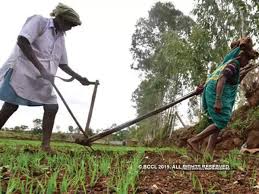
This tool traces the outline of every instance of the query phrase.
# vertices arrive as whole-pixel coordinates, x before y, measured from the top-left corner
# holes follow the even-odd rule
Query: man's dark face
[[[68,31],[72,29],[72,27],[76,26],[75,24],[67,20],[61,16],[60,16],[57,18],[58,20],[60,30],[64,32]]]
[[[75,24],[69,21],[64,20],[63,25],[63,31],[68,31],[72,29],[72,27],[76,26],[75,25]]]

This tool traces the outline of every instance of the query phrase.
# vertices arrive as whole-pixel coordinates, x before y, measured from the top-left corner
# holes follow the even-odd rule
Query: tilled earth
[[[152,194],[169,194],[212,193],[224,193],[228,194],[232,193],[239,194],[259,194],[259,154],[240,154],[238,150],[218,151],[216,153],[213,157],[196,155],[192,151],[175,147],[175,149],[168,151],[162,151],[158,149],[157,151],[145,151],[139,170],[134,192],[131,190],[127,193]],[[93,194],[116,193],[116,188],[109,187],[109,181],[112,177],[111,173],[109,176],[100,176],[93,187],[87,184],[87,193]],[[223,171],[201,170],[188,170],[178,169],[183,165],[222,165],[227,163],[230,167],[230,170]],[[129,151],[122,155],[121,160],[131,161],[132,158],[135,157],[136,151]],[[7,186],[8,177],[12,175],[6,169],[4,173],[2,171],[2,184]],[[98,160],[102,158],[102,151],[97,151],[91,154]],[[86,193],[81,189],[75,191],[70,189],[68,193]],[[69,153],[64,153],[59,150],[60,153],[71,155],[71,157],[74,157],[73,152]],[[90,183],[90,178],[88,174],[86,174],[87,183]],[[29,150],[32,155],[38,152],[30,149]],[[106,152],[107,155],[113,156],[114,152]],[[34,178],[40,176],[36,174],[33,174]],[[116,165],[112,164],[112,168],[116,168]],[[61,179],[56,181],[60,184]],[[60,171],[59,175],[61,176],[62,171]],[[19,180],[23,180],[21,176]],[[58,191],[54,193],[62,193]]]
[[[163,152],[145,152],[144,158],[140,167],[140,171],[136,188],[136,193],[143,194],[173,194],[175,193],[180,194],[203,193],[219,194],[224,193],[228,194],[232,193],[239,194],[259,194],[259,154],[256,155],[240,154],[237,159],[241,161],[245,165],[226,171],[211,171],[205,170],[200,171],[196,170],[192,171],[182,170],[177,169],[173,170],[172,167],[176,168],[183,164],[195,165],[196,164],[200,165],[205,164],[211,165],[214,164],[224,164],[224,158],[228,158],[229,152],[231,151],[220,151],[211,159],[206,160],[203,156],[199,156],[189,151],[187,155],[168,151]],[[93,194],[97,193],[116,193],[115,190],[107,189],[106,185],[107,177],[101,177],[93,188],[88,188],[88,192]],[[133,193],[131,190],[129,193]]]
[[[146,153],[142,164],[146,165],[150,164],[149,168],[158,168],[156,169],[142,169],[140,173],[139,178],[137,193],[145,194],[148,193],[169,193],[167,194],[176,193],[186,194],[195,193],[221,193],[252,194],[259,193],[259,155],[240,155],[238,159],[245,161],[245,169],[240,168],[222,172],[216,171],[195,171],[173,170],[167,168],[173,167],[174,164],[222,164],[222,158],[228,157],[228,153],[222,151],[215,156],[211,162],[202,161],[202,156],[189,155],[191,156],[180,155],[176,153],[169,152],[161,153]],[[165,165],[170,165],[163,169],[157,169],[165,167]],[[194,179],[199,180],[195,183]]]

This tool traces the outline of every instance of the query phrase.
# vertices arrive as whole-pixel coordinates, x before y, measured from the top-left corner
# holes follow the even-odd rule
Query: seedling
[[[250,187],[254,187],[257,183],[257,175],[256,168],[254,168],[252,172],[252,175],[250,179],[249,177],[249,183]]]
[[[198,191],[202,194],[203,194],[203,188],[199,179],[199,178],[194,174],[189,175],[191,176],[192,186],[194,191]]]

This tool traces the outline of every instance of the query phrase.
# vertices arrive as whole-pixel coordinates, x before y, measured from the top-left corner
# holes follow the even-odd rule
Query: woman
[[[258,53],[252,49],[253,46],[251,38],[246,37],[239,40],[231,45],[232,49],[225,57],[222,63],[218,65],[215,71],[211,74],[207,80],[204,88],[203,97],[203,107],[209,118],[211,123],[206,129],[194,137],[187,140],[187,142],[192,148],[192,149],[198,153],[200,153],[198,146],[199,142],[210,135],[206,151],[212,154],[215,148],[217,140],[218,135],[221,129],[225,128],[231,117],[233,105],[234,105],[237,92],[238,86],[240,82],[240,69],[248,64],[249,60],[258,58]]]

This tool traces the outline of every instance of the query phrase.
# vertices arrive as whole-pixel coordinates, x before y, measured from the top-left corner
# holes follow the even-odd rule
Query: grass
[[[180,161],[179,163],[187,164],[191,162],[195,164],[205,164],[213,162],[213,156],[205,154],[203,158],[197,157],[192,159],[185,148],[170,147],[162,148],[129,147],[119,146],[109,146],[93,145],[95,151],[90,153],[86,151],[83,147],[75,144],[52,143],[52,147],[60,154],[51,156],[39,150],[40,141],[2,140],[0,142],[0,194],[5,193],[45,193],[86,193],[100,187],[102,187],[104,193],[136,193],[137,185],[140,173],[139,165],[145,161],[145,152],[152,152],[156,155],[155,159],[159,159],[162,161],[170,161],[174,163]],[[248,170],[246,158],[242,158],[238,150],[232,150],[228,155],[220,160],[220,164],[228,164],[232,170],[230,171],[219,171],[219,179],[230,179],[235,171],[243,171]],[[204,193],[206,192],[213,193],[217,192],[215,185],[205,183],[198,177],[203,177],[196,173],[184,171],[172,171],[173,178],[182,179],[188,178],[195,192]],[[258,175],[256,166],[251,174],[248,184],[252,189],[256,184]],[[168,159],[169,155],[171,151],[173,157]],[[149,160],[154,159],[150,157]]]
[[[174,147],[174,152],[180,155],[181,156],[187,156],[187,149],[185,148],[178,148]]]
[[[139,171],[138,167],[142,160],[145,148],[141,147],[137,148],[112,146],[105,146],[95,145],[93,146],[96,151],[92,153],[86,152],[84,148],[78,145],[72,144],[53,143],[52,146],[59,151],[58,155],[51,156],[39,150],[40,142],[36,141],[18,140],[8,140],[2,139],[0,142],[1,153],[0,164],[0,194],[4,192],[9,193],[50,193],[59,192],[63,193],[74,192],[82,192],[87,193],[87,188],[95,187],[96,184],[100,177],[107,179],[107,187],[111,187],[118,193],[124,193],[129,190],[134,191]]]
[[[199,192],[202,194],[204,193],[202,185],[199,179],[195,174],[192,173],[190,174],[192,183],[193,191],[196,192],[198,191]]]
[[[244,130],[242,129],[246,128],[247,124],[246,120],[244,121],[240,119],[236,119],[235,122],[231,123],[230,128],[241,130]]]
[[[111,167],[111,163],[112,159],[107,155],[106,157],[101,158],[101,160],[99,164],[100,174],[103,176],[107,176]]]
[[[224,163],[229,165],[231,170],[238,170],[236,169],[243,171],[245,171],[246,167],[246,161],[241,159],[239,156],[240,154],[239,150],[235,149],[233,150],[229,153],[225,159],[221,160]]]
[[[259,119],[259,108],[257,107],[253,108],[252,108],[247,111],[249,112],[245,114],[249,115],[249,117],[242,118],[240,115],[240,118],[237,119],[236,118],[234,122],[230,123],[230,128],[237,129],[241,131],[241,132],[248,128],[248,126],[254,122],[255,121]]]
[[[128,169],[127,173],[124,173],[124,171],[127,161],[124,161],[121,165],[118,170],[118,174],[121,175],[117,177],[116,184],[117,185],[115,191],[116,189],[116,192],[121,194],[128,193],[129,193],[129,189],[131,189],[131,193],[135,193],[136,176],[137,178],[139,171],[139,166],[141,162],[142,158],[142,154],[140,153],[141,154],[137,154],[130,163],[130,165],[128,165]]]
[[[255,167],[252,172],[252,175],[249,179],[249,183],[250,187],[254,187],[257,183],[257,172]]]
[[[69,184],[68,178],[65,176],[64,176],[60,185],[60,189],[61,193],[67,193],[68,192]]]
[[[244,158],[240,158],[240,154],[239,150],[235,149],[233,150],[231,150],[229,154],[224,158],[219,161],[224,164],[228,164],[230,168],[230,171],[219,171],[218,173],[224,178],[229,178],[233,177],[234,172],[237,170],[244,172],[246,171],[247,167],[246,159],[245,161]]]
[[[99,167],[97,163],[97,162],[94,161],[94,159],[90,158],[88,165],[89,165],[90,185],[92,187],[94,186],[98,179],[98,177],[97,173],[99,169]]]
[[[212,156],[209,152],[205,152],[201,160],[202,164],[209,162],[212,162],[213,160],[213,154]]]
[[[207,191],[207,193],[211,194],[215,194],[221,192],[217,189],[214,188],[216,188],[215,184],[214,186],[211,186]]]

